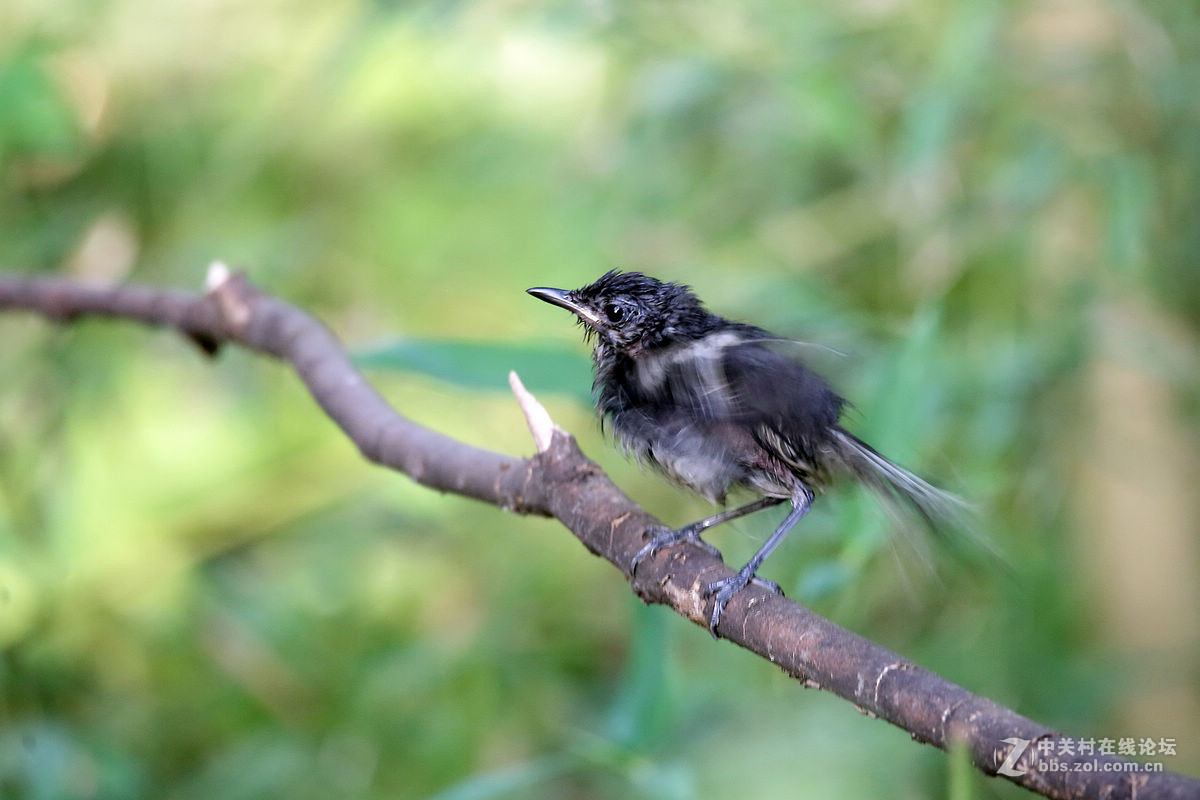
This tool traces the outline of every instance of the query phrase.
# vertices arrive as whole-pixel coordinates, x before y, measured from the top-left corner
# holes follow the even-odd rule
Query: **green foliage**
[[[361,367],[405,371],[437,378],[453,385],[468,389],[508,391],[507,371],[515,371],[538,393],[556,393],[571,396],[584,405],[590,401],[591,366],[589,360],[576,348],[532,344],[505,344],[482,341],[401,340],[356,352],[356,361]]]
[[[512,368],[634,498],[673,523],[710,511],[627,464],[601,438],[589,407],[587,351],[567,318],[522,293],[529,285],[577,286],[616,266],[691,283],[715,310],[803,339],[796,352],[829,373],[855,404],[847,423],[893,457],[968,496],[1012,573],[960,562],[901,531],[862,492],[832,492],[766,568],[795,598],[967,686],[1073,734],[1179,738],[1169,769],[1197,772],[1195,616],[1194,473],[1200,393],[1200,104],[1200,16],[1190,2],[711,2],[139,3],[132,0],[15,1],[0,9],[0,258],[4,269],[198,288],[208,260],[222,258],[326,320],[405,414],[476,444],[518,454],[532,449],[504,381]],[[106,322],[66,328],[0,316],[0,796],[18,798],[399,797],[1024,796],[814,692],[657,609],[635,608],[624,583],[554,525],[428,492],[365,464],[281,369],[232,351],[210,366],[182,342]],[[769,513],[711,535],[732,562],[749,553],[774,520]]]

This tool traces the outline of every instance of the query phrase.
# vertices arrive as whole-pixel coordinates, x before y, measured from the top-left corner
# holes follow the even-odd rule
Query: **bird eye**
[[[624,310],[617,304],[610,303],[603,306],[603,311],[609,322],[614,324],[621,322],[624,317]]]

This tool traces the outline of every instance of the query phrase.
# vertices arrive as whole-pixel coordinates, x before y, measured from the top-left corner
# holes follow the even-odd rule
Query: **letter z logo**
[[[1015,737],[1010,737],[1001,741],[1005,743],[1011,744],[1012,748],[1003,762],[997,770],[997,774],[1013,777],[1017,777],[1027,774],[1025,770],[1014,769],[1015,764],[1023,754],[1031,741]]]

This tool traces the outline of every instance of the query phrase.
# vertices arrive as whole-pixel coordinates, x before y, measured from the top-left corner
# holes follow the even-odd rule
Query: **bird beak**
[[[595,313],[573,301],[570,297],[570,292],[565,290],[543,287],[535,287],[526,290],[528,294],[546,302],[569,310],[585,321],[595,325],[600,323],[599,317]]]

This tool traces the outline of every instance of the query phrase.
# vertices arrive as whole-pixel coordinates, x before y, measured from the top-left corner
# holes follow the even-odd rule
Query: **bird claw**
[[[750,582],[768,591],[783,597],[786,595],[779,584],[773,581],[761,578],[756,575],[751,578]]]
[[[634,555],[630,565],[630,575],[634,574],[642,561],[653,556],[662,549],[683,542],[690,542],[694,544],[717,558],[723,558],[720,551],[700,538],[699,532],[689,526],[678,530],[663,528],[652,529],[653,534],[650,540]]]
[[[714,603],[709,622],[709,631],[714,639],[718,639],[717,626],[725,608],[730,599],[749,584],[753,583],[773,593],[784,596],[784,592],[778,584],[772,581],[760,578],[743,570],[730,577],[717,581],[708,585],[704,592],[704,597],[714,597]]]

